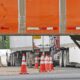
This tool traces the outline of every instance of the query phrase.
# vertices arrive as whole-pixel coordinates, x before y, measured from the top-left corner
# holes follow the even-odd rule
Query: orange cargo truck
[[[59,0],[27,0],[26,3],[26,20],[27,18],[26,23],[26,27],[27,25],[26,32],[28,34],[59,34]]]
[[[0,34],[17,34],[18,32],[18,1],[16,0],[0,0]]]
[[[66,33],[71,34],[80,34],[80,0],[66,0]]]
[[[65,34],[80,34],[80,9],[79,11],[80,4],[79,6],[80,1],[78,0],[0,0],[0,34],[34,34],[38,35],[45,34],[62,34],[60,33]]]

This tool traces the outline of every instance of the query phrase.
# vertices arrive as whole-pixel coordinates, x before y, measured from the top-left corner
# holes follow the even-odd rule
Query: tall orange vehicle
[[[70,33],[75,34],[80,34],[80,4],[79,6],[80,0],[66,0],[66,29],[67,33],[72,34]]]
[[[79,7],[80,7],[79,2],[80,4],[80,0],[0,0],[0,34],[38,34],[38,35],[45,34],[58,34],[58,35],[62,33],[62,31],[64,35],[65,34],[80,34],[80,14],[79,16],[80,12]],[[64,32],[63,32],[63,28],[64,28]],[[20,32],[22,31],[22,33]],[[23,32],[22,30],[23,29]]]
[[[27,2],[26,7],[27,5],[26,10],[26,20],[27,18],[26,23],[26,27],[27,25],[26,31],[27,33],[38,34],[54,34],[59,33],[59,0],[54,0],[56,1],[52,0],[27,0]]]
[[[0,0],[0,34],[17,34],[18,32],[18,1],[16,0]]]

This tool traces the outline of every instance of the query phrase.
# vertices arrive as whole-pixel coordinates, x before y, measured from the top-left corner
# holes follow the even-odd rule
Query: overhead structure
[[[80,9],[79,11],[80,4],[79,6],[80,1],[78,0],[0,0],[0,34],[28,34],[35,35],[35,34],[39,35],[46,34],[50,35],[54,34],[52,35],[58,34],[56,35],[67,34],[71,35],[76,34],[80,34]]]

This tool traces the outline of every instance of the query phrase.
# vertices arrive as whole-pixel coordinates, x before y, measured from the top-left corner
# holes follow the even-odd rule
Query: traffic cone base
[[[38,63],[38,59],[40,58],[36,57],[35,58],[35,64],[34,68],[37,69],[38,69],[38,65],[39,67]]]
[[[53,71],[54,70],[54,66],[51,64],[50,63],[50,67],[49,71]]]
[[[42,54],[40,61],[40,72],[45,72],[45,63],[44,58],[44,54]]]
[[[21,66],[21,70],[20,74],[27,74],[27,70],[25,65],[23,65]]]
[[[47,54],[45,57],[45,68],[46,72],[49,72],[49,58]]]
[[[45,64],[41,64],[40,67],[40,72],[45,72]]]
[[[20,74],[29,74],[27,72],[27,68],[26,64],[25,55],[23,53],[22,60],[21,69]]]
[[[38,69],[38,63],[35,63],[35,69]]]
[[[49,64],[45,64],[45,71],[48,72],[49,70]]]
[[[54,70],[54,66],[52,61],[52,57],[50,57],[50,62],[49,67],[49,71],[53,71]]]

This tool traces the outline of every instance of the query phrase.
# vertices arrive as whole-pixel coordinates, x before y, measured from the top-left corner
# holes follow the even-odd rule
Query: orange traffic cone
[[[35,69],[38,69],[39,64],[38,63],[38,57],[39,56],[35,57]]]
[[[50,56],[46,55],[45,60],[45,71],[48,72],[49,70],[49,57]]]
[[[43,53],[40,59],[40,72],[45,72],[45,64],[44,59],[44,55]]]
[[[50,55],[49,62],[49,71],[50,71],[54,70],[53,61],[52,62],[52,57]]]
[[[23,54],[22,57],[22,61],[20,74],[27,74],[26,62],[25,58],[25,54]]]

